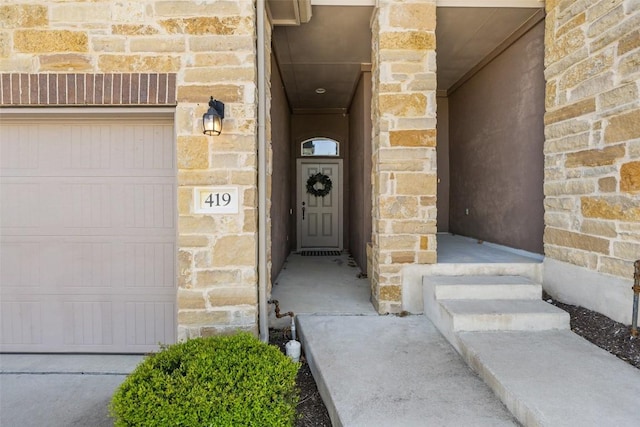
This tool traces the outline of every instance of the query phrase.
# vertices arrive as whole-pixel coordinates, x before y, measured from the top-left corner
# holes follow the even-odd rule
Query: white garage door
[[[176,290],[175,284],[176,220],[174,145],[172,117],[140,117],[133,114],[114,116],[81,117],[64,113],[54,119],[43,115],[21,118],[1,117],[0,130],[0,351],[19,352],[143,352],[156,349],[159,343],[175,342]]]

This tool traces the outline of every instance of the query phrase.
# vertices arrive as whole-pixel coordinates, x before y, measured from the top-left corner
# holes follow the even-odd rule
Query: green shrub
[[[236,335],[193,339],[166,347],[144,359],[115,392],[109,409],[117,426],[293,426],[295,419],[295,409],[299,393],[296,384],[296,376],[299,364],[294,363],[276,347],[263,343],[248,333],[240,333]]]

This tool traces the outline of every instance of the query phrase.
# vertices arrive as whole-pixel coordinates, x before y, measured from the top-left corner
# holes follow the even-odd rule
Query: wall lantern
[[[212,96],[209,102],[209,108],[207,112],[203,115],[203,132],[204,134],[217,136],[221,134],[222,126],[222,121],[224,117],[224,104],[220,101],[215,100]]]

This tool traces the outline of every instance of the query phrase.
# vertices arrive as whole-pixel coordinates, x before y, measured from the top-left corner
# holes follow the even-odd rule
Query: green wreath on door
[[[332,188],[332,182],[330,178],[326,174],[319,173],[310,176],[307,181],[306,184],[307,193],[312,195],[316,197],[324,197],[329,194]],[[320,183],[322,186],[320,189],[315,186]]]

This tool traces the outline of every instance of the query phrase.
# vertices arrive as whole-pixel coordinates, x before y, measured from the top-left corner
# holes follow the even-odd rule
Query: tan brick
[[[381,286],[380,289],[379,299],[383,301],[400,301],[402,294],[402,290],[400,286]]]
[[[617,108],[621,105],[632,102],[638,99],[638,88],[635,82],[626,84],[603,93],[598,96],[598,103],[600,110],[605,110],[613,108]]]
[[[88,3],[70,2],[67,4],[52,4],[50,7],[50,14],[52,23],[80,23],[84,24],[91,23],[103,23],[109,19],[111,14],[110,5],[108,2],[92,2]]]
[[[233,35],[246,33],[248,28],[252,28],[249,18],[245,18],[238,16],[223,17],[213,16],[207,17],[175,18],[174,19],[160,20],[159,23],[168,33],[173,34],[210,35]]]
[[[607,30],[613,27],[624,19],[624,11],[622,5],[621,5],[609,11],[605,14],[597,19],[593,20],[587,31],[587,35],[590,37],[594,37],[599,35],[603,33]],[[610,0],[606,2],[601,2],[601,4],[610,5]],[[590,21],[594,17],[589,16]]]
[[[214,311],[210,310],[179,310],[177,320],[180,325],[204,325],[227,324],[231,321],[231,313],[227,310],[218,310]]]
[[[212,216],[180,216],[178,220],[178,229],[181,234],[214,234],[216,231],[216,222]]]
[[[194,55],[194,66],[197,67],[237,66],[252,62],[250,58],[246,58],[250,55],[243,55],[233,52],[228,53],[222,52],[218,52],[214,53],[199,53]]]
[[[562,24],[555,33],[555,38],[559,38],[574,29],[580,26],[586,22],[586,13],[582,12],[574,16],[568,21]]]
[[[585,219],[582,223],[580,231],[583,233],[605,237],[616,237],[617,235],[615,224],[611,221],[605,221]]]
[[[243,50],[252,55],[255,48],[255,41],[253,36],[205,36],[189,37],[189,47],[192,52],[204,52],[208,53],[215,52],[239,52]],[[253,61],[253,55],[247,62]]]
[[[392,5],[389,9],[389,22],[392,27],[409,30],[435,30],[436,20],[436,9],[435,4],[421,3],[423,4],[402,4]]]
[[[581,197],[581,211],[584,217],[589,218],[594,218],[629,221],[640,221],[640,202],[631,198],[619,196],[606,197],[599,198],[593,197]]]
[[[69,54],[63,54],[43,55],[39,56],[40,72],[45,71],[87,71],[92,70],[93,66],[90,55],[75,54],[71,53]]]
[[[391,262],[395,264],[410,264],[416,262],[416,253],[413,251],[396,251],[391,253]]]
[[[556,105],[557,101],[557,83],[554,79],[549,81],[547,81],[545,89],[545,106],[547,110],[552,110]]]
[[[125,55],[103,54],[98,57],[98,67],[101,72],[152,72],[157,73],[176,72],[180,70],[181,64],[180,56],[160,55],[152,55],[148,56],[140,55]]]
[[[203,185],[225,185],[229,184],[229,172],[225,170],[180,170],[178,173],[178,182],[182,185],[192,185],[196,186]]]
[[[396,176],[396,193],[400,195],[435,195],[437,190],[437,178],[435,175],[431,175],[420,173],[398,173]]]
[[[202,291],[194,291],[182,289],[178,289],[177,304],[178,310],[193,309],[205,309],[205,299]]]
[[[30,53],[65,52],[88,52],[88,35],[84,32],[64,30],[16,30],[14,33],[14,48],[17,52]]]
[[[135,24],[119,24],[111,26],[112,34],[116,35],[139,36],[151,35],[158,34],[159,30],[151,25]]]
[[[636,161],[623,164],[620,171],[620,189],[625,192],[634,193],[640,191],[640,161]]]
[[[244,209],[244,223],[242,231],[248,233],[257,232],[258,224],[257,213],[257,209],[254,208],[250,209]]]
[[[545,137],[549,140],[560,138],[581,133],[590,130],[591,128],[590,122],[586,120],[574,119],[546,125],[545,128]]]
[[[586,114],[594,112],[596,108],[595,98],[589,98],[560,108],[560,109],[546,113],[544,119],[545,124],[550,124],[585,115]]]
[[[25,28],[46,26],[48,23],[48,11],[46,6],[31,4],[23,4],[21,5],[4,5],[0,6],[0,28],[5,29]]]
[[[125,38],[103,37],[96,36],[91,38],[91,44],[93,51],[98,52],[125,52]]]
[[[381,250],[412,250],[417,249],[418,241],[418,236],[410,235],[379,235],[379,246]]]
[[[628,242],[613,242],[613,256],[626,260],[633,261],[640,259],[640,243]]]
[[[157,35],[150,37],[137,37],[130,40],[129,48],[131,52],[151,52],[155,53],[168,52],[184,52],[186,49],[186,44],[184,38],[178,37],[179,38],[162,37]]]
[[[614,177],[603,177],[605,178],[600,178],[598,181],[598,187],[599,191],[604,192],[615,192],[617,189],[617,179]]]
[[[629,34],[628,34],[619,41],[618,46],[618,55],[621,56],[635,49],[640,48],[640,30],[637,30]]]
[[[629,260],[623,260],[615,258],[605,257],[601,257],[600,262],[600,266],[599,271],[604,273],[613,275],[627,279],[633,279],[634,269],[633,265],[633,261]]]
[[[205,83],[210,82],[215,83],[225,81],[253,81],[255,78],[255,72],[253,67],[207,67],[203,68],[194,68],[185,70],[184,79],[185,82],[196,82]]]
[[[380,200],[380,214],[382,218],[407,219],[416,218],[418,214],[418,200],[416,197],[408,196],[398,196],[396,197],[382,197]]]
[[[549,244],[579,249],[606,254],[609,254],[609,242],[608,240],[578,233],[549,227],[545,229],[544,236],[544,243]]]
[[[436,250],[432,250],[428,251],[419,251],[417,254],[417,258],[416,262],[419,264],[433,264],[437,263],[437,254]]]
[[[209,139],[205,136],[178,136],[177,141],[177,164],[179,169],[206,169],[209,165]]]
[[[404,234],[408,233],[411,234],[427,234],[436,233],[437,229],[435,221],[413,220],[392,220],[391,223],[391,233]]]
[[[612,146],[601,149],[587,150],[568,154],[565,163],[565,167],[570,168],[587,166],[590,167],[608,165],[612,165],[619,159],[625,156],[625,147],[622,145],[615,145],[617,146]]]
[[[571,218],[569,214],[565,212],[544,212],[544,222],[545,226],[549,227],[560,228],[565,229],[570,227],[572,223]]]
[[[399,94],[379,95],[379,107],[382,114],[388,114],[398,116],[422,116],[426,114],[427,102],[427,97],[421,93],[416,93],[412,94]]]
[[[573,249],[549,245],[545,244],[544,249],[545,257],[557,260],[592,269],[597,267],[598,256],[594,253]]]
[[[219,238],[216,242],[213,249],[213,265],[222,267],[227,266],[254,266],[256,262],[256,238],[252,235],[227,235]]]
[[[575,194],[589,194],[595,192],[595,183],[589,180],[569,180],[561,182],[544,183],[544,194],[547,196],[561,196]]]
[[[183,288],[190,288],[192,285],[192,267],[193,257],[191,253],[187,251],[179,250],[177,256],[178,280],[178,287]]]
[[[208,289],[207,296],[209,302],[212,307],[248,305],[253,305],[257,304],[257,292],[255,287],[239,286],[235,286],[233,287],[216,287],[209,290]]]
[[[230,184],[239,185],[257,185],[257,175],[256,171],[252,170],[246,171],[234,171],[233,169],[230,173]]]
[[[178,102],[187,102],[204,103],[205,107],[208,102],[208,97],[214,94],[217,99],[224,100],[225,103],[243,102],[243,86],[230,84],[228,85],[182,85],[178,87],[177,96]],[[218,137],[215,141],[219,141]]]
[[[401,130],[389,132],[390,145],[393,147],[436,147],[436,129],[424,129],[422,130]]]
[[[547,31],[546,35],[551,38],[551,44],[549,39],[545,40],[545,64],[551,64],[567,56],[585,46],[585,37],[580,28],[576,28],[575,30],[567,32],[563,37],[555,38],[552,32]]]
[[[620,141],[624,141],[632,139],[640,138],[640,109],[637,109],[612,117],[608,120],[608,124],[605,130],[605,143],[614,143]]]
[[[223,286],[240,285],[242,282],[242,278],[241,271],[237,269],[226,269],[222,270],[208,270],[198,271],[196,274],[196,286],[199,288],[209,288],[215,286]]]
[[[207,236],[189,235],[179,235],[178,238],[178,246],[182,248],[189,247],[207,247],[209,244],[209,239]]]
[[[565,89],[572,88],[582,83],[611,69],[615,59],[615,54],[613,49],[607,49],[601,53],[593,55],[593,54],[573,66],[565,73],[563,75],[559,82],[559,89]]]
[[[544,149],[545,153],[561,153],[569,151],[573,151],[589,147],[590,137],[590,131],[577,134],[571,135],[557,139],[545,141]]]
[[[412,50],[435,50],[435,36],[434,32],[406,31],[401,32],[385,32],[380,35],[379,44],[379,50],[389,49]]]
[[[625,82],[634,81],[640,73],[640,50],[636,50],[628,54],[620,60],[618,69],[618,73],[624,83]]]

